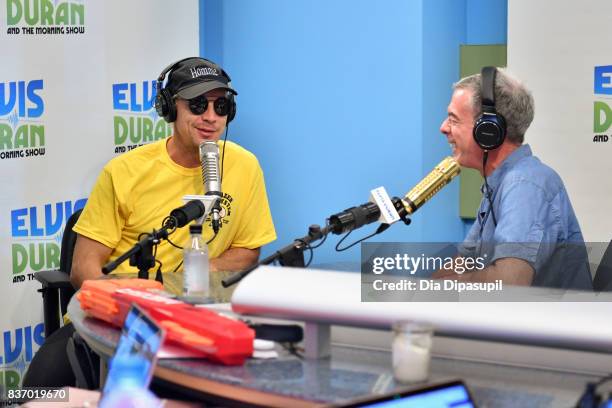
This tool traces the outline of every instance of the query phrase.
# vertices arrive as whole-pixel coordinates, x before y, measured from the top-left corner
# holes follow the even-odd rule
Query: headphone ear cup
[[[163,117],[166,122],[171,123],[176,120],[176,108],[175,103],[172,97],[167,89],[162,89],[156,94],[155,107],[157,112],[159,116]]]
[[[506,124],[503,116],[497,113],[483,113],[476,121],[473,130],[473,137],[477,144],[484,150],[490,151],[500,147],[504,142],[506,134]]]
[[[230,108],[228,114],[227,121],[228,125],[234,118],[235,117],[237,108],[234,96],[232,95],[231,94],[230,101]]]

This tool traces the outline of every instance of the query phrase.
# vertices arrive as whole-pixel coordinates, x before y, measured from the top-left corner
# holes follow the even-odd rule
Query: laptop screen
[[[130,385],[147,389],[150,383],[157,359],[157,354],[163,342],[165,335],[164,330],[140,308],[134,304],[128,312],[116,350],[110,362],[110,366],[103,391],[104,396],[118,385],[120,381],[130,381]]]
[[[384,395],[380,395],[351,402],[340,407],[392,408],[472,408],[476,407],[464,383],[460,381],[454,381],[447,383],[433,386],[420,389],[395,392]]]

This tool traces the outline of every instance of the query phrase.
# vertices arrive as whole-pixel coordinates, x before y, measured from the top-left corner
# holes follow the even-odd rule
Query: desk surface
[[[248,360],[244,366],[231,367],[212,364],[204,360],[186,359],[159,359],[155,377],[203,395],[213,395],[247,403],[271,406],[294,407],[336,403],[363,396],[387,392],[399,387],[392,378],[390,352],[339,346],[333,346],[331,358],[319,360],[301,360],[293,356],[286,354],[275,360]],[[469,362],[443,358],[433,358],[430,382],[434,383],[459,378],[464,379],[480,407],[566,407],[574,405],[587,382],[595,380],[592,376],[506,366],[496,364]],[[111,355],[119,337],[120,331],[102,321],[85,316],[75,295],[69,304],[68,313],[77,331],[98,354],[105,358]]]

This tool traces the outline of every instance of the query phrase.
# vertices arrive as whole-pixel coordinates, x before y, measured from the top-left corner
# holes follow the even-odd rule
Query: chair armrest
[[[42,284],[43,288],[56,289],[69,288],[73,288],[70,282],[70,275],[60,270],[47,270],[45,271],[41,271],[34,274],[35,279],[39,281]]]

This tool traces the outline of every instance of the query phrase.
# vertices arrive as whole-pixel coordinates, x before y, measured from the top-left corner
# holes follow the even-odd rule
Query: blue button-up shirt
[[[526,260],[535,270],[532,286],[581,289],[592,290],[592,280],[589,268],[586,249],[581,231],[564,185],[558,174],[533,155],[528,145],[522,145],[508,156],[503,162],[487,179],[493,207],[492,211],[483,185],[483,196],[476,219],[462,246],[462,254],[469,256],[483,256],[488,264],[498,259],[509,257]]]

